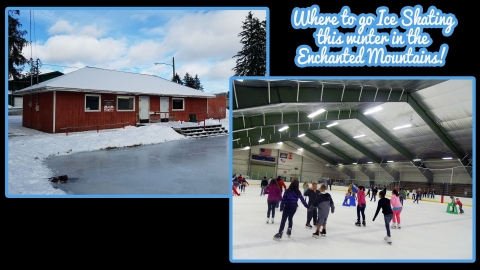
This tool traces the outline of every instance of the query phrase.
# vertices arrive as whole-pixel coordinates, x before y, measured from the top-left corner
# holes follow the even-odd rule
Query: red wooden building
[[[226,117],[226,111],[225,100],[204,92],[175,83],[157,76],[87,67],[23,89],[15,93],[23,95],[23,111],[22,126],[50,133],[54,133],[114,128],[141,123],[157,121],[200,121],[211,118],[218,119]]]

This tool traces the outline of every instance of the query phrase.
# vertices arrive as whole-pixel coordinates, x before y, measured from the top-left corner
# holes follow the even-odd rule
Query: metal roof
[[[433,181],[433,171],[443,169],[457,167],[472,176],[472,139],[473,83],[472,79],[444,80],[340,80],[276,80],[271,77],[267,80],[255,79],[233,80],[232,116],[233,144],[234,149],[249,146],[273,144],[282,141],[305,149],[311,155],[317,156],[323,163],[336,166],[341,163],[354,170],[353,163],[358,163],[357,167],[372,161],[379,168],[388,172],[392,178],[398,177],[398,172],[412,170],[423,174],[429,181]],[[367,110],[380,105],[383,109],[377,113],[364,114]],[[307,115],[319,109],[324,109],[324,112],[312,118]],[[286,125],[290,127],[285,131],[279,132],[279,128]],[[407,128],[394,130],[394,127],[411,125]],[[326,127],[333,122],[339,123],[335,126]],[[366,135],[359,138],[352,138],[357,135]],[[450,156],[453,160],[442,160]],[[320,145],[324,142],[331,142],[327,145]],[[257,142],[261,138],[265,138],[263,142]],[[303,132],[306,136],[298,137]]]
[[[153,95],[183,97],[193,97],[214,98],[215,95],[205,93],[201,91],[175,83],[157,76],[151,75],[111,70],[90,67],[86,67],[72,72],[17,91],[16,94],[22,94],[51,91],[68,91],[125,94],[142,95]]]

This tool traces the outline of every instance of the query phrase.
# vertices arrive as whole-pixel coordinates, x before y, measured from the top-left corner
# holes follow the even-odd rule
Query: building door
[[[160,97],[160,118],[161,122],[168,122],[169,118],[169,98],[167,97]]]
[[[140,96],[139,99],[139,113],[140,123],[148,123],[149,121],[150,110],[149,101],[149,97],[147,96]]]

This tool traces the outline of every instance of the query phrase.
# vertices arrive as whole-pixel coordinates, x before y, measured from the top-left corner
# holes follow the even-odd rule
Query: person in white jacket
[[[392,192],[392,196],[390,200],[390,202],[392,209],[393,213],[391,229],[401,228],[400,221],[400,215],[402,211],[402,205],[399,197],[399,193],[397,189],[395,187]]]

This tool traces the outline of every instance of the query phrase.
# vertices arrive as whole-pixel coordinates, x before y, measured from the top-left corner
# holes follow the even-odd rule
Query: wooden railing
[[[121,125],[123,129],[127,124],[128,126],[129,122],[123,122],[125,123],[107,124],[98,125],[86,126],[68,127],[64,127],[59,129],[61,130],[65,130],[67,137],[68,135],[69,130],[76,129],[89,128],[95,128],[98,134],[99,130],[99,127],[113,126],[117,126]],[[93,129],[89,129],[91,130]]]

